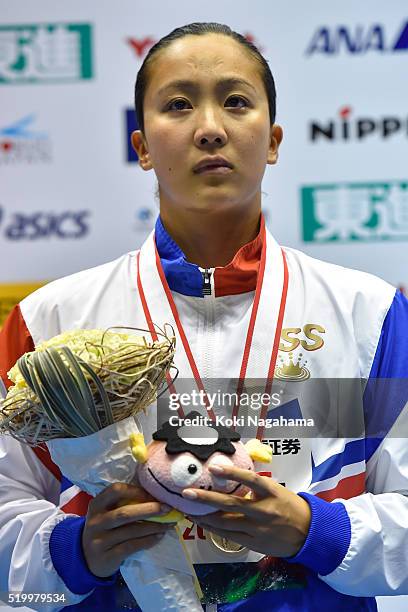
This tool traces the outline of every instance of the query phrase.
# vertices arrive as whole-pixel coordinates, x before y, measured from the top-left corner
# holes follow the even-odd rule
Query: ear
[[[132,145],[138,156],[139,160],[139,165],[146,171],[150,170],[154,167],[151,162],[146,140],[143,134],[140,130],[132,131],[131,137],[131,141]]]
[[[277,163],[278,159],[278,150],[283,138],[283,130],[281,126],[277,124],[273,124],[271,127],[270,138],[270,144],[268,154],[267,163],[273,165]]]
[[[144,438],[142,433],[132,433],[129,438],[131,449],[132,454],[135,460],[141,463],[145,463],[147,460],[147,448],[145,443]]]
[[[257,439],[251,439],[244,445],[249,455],[253,461],[264,463],[271,463],[272,459],[272,451],[271,447],[267,446]]]

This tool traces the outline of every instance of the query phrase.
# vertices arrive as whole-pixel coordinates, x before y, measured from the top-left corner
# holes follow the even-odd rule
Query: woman
[[[268,65],[253,45],[227,27],[216,24],[192,24],[171,32],[152,48],[139,71],[135,93],[136,111],[140,129],[131,135],[143,171],[154,170],[159,183],[160,213],[155,230],[138,253],[130,253],[111,263],[51,283],[25,299],[9,317],[0,338],[2,377],[24,351],[65,329],[125,325],[145,328],[151,322],[172,322],[177,330],[176,362],[183,378],[193,378],[200,389],[205,379],[266,379],[266,386],[274,373],[300,372],[300,377],[345,378],[405,377],[408,372],[408,357],[397,330],[408,325],[408,302],[389,285],[372,276],[313,260],[291,249],[281,249],[266,229],[261,211],[261,181],[267,164],[276,164],[283,131],[275,122],[275,87]],[[316,610],[316,608],[376,610],[374,595],[408,593],[408,579],[402,565],[408,551],[407,446],[391,435],[396,419],[400,428],[406,419],[403,403],[396,402],[382,438],[359,439],[274,440],[273,479],[226,467],[215,475],[245,483],[254,493],[250,501],[189,487],[184,497],[203,500],[219,510],[185,532],[198,572],[220,603],[219,610]],[[134,551],[153,545],[167,527],[139,522],[160,511],[160,505],[140,489],[129,485],[113,485],[91,501],[62,478],[62,495],[59,501],[61,475],[44,455],[3,436],[0,459],[0,590],[63,592],[73,609],[117,611],[122,605],[115,594],[120,587],[117,571],[122,561]],[[233,558],[230,542],[241,544],[247,551]],[[239,574],[242,593],[226,593]],[[369,420],[368,408],[350,407],[358,416]],[[146,433],[153,432],[154,418],[144,423]],[[261,424],[255,433],[267,443]]]

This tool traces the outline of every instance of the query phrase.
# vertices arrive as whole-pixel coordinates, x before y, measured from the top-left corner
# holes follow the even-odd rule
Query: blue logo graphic
[[[303,419],[302,414],[300,406],[298,399],[294,399],[279,406],[269,409],[267,413],[267,419],[280,419],[281,417],[284,419]]]
[[[3,231],[6,238],[12,241],[45,239],[53,237],[60,239],[79,239],[84,237],[88,234],[90,230],[88,218],[91,212],[87,210],[82,210],[78,211],[44,212],[22,213],[18,212],[11,215]],[[4,211],[0,206],[0,223],[4,218]]]
[[[33,124],[36,120],[36,115],[32,113],[21,118],[6,126],[0,127],[0,165],[48,163],[52,162],[52,143],[47,133],[33,129]]]
[[[29,128],[36,118],[35,114],[31,114],[26,116],[12,124],[4,128],[0,128],[0,136],[16,139],[26,139],[31,140],[46,139],[48,134],[41,132],[36,132],[29,129]]]
[[[137,220],[141,222],[149,222],[152,220],[153,214],[152,210],[147,208],[141,208],[136,214]]]
[[[131,133],[134,131],[139,129],[136,119],[136,115],[134,109],[125,109],[126,131],[126,135],[127,157],[127,163],[135,163],[139,160],[136,152],[133,148],[131,141]]]
[[[135,213],[135,221],[133,225],[134,230],[145,233],[153,229],[158,211],[153,208],[149,208],[145,206],[139,208]]]
[[[396,35],[387,34],[384,26],[380,24],[374,24],[370,26],[360,25],[350,27],[343,25],[333,27],[329,26],[321,26],[316,30],[306,51],[306,55],[320,54],[327,55],[334,55],[344,52],[354,55],[359,54],[363,54],[374,51],[380,53],[390,53],[408,50],[408,21],[406,21],[398,31]]]

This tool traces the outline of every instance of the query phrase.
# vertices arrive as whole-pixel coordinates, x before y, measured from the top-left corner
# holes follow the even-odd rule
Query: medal
[[[234,364],[231,370],[237,382],[237,399],[231,415],[237,418],[239,410],[239,398],[244,389],[246,380],[257,379],[265,379],[265,394],[270,395],[281,337],[289,280],[289,272],[284,251],[265,230],[263,216],[260,230],[263,240],[262,250],[253,302],[239,327],[240,337],[245,338],[243,347],[235,351],[227,351],[229,362]],[[154,321],[170,323],[174,327],[177,340],[177,366],[183,378],[193,378],[199,392],[203,394],[206,411],[211,421],[217,421],[214,412],[208,401],[203,382],[175,302],[166,278],[152,232],[150,236],[136,256],[136,282],[142,310],[153,340],[157,337]],[[255,554],[248,548],[227,538],[206,531],[207,537],[198,547],[196,543],[185,542],[187,546],[192,546],[194,561],[208,563],[211,558],[210,548],[228,562],[245,562],[248,555]],[[269,404],[266,400],[262,407],[260,415],[261,420],[266,418]],[[262,441],[265,426],[258,424],[256,437]],[[170,392],[177,396],[175,385],[169,376],[167,381]],[[180,402],[176,412],[181,419],[185,416]]]
[[[225,553],[230,554],[240,554],[248,551],[248,548],[244,546],[226,538],[218,535],[211,532],[206,532],[209,536],[211,543],[219,550]]]
[[[263,243],[256,287],[245,341],[236,394],[238,398],[232,412],[232,417],[237,419],[239,408],[239,399],[244,388],[245,379],[260,377],[260,367],[266,372],[265,396],[270,395],[279,347],[288,287],[288,268],[284,251],[266,235],[264,220],[262,215],[260,232],[263,237]],[[177,345],[182,344],[184,350],[178,355],[182,363],[181,371],[190,371],[193,375],[198,389],[203,396],[208,415],[212,421],[216,421],[215,413],[210,405],[201,377],[164,272],[152,233],[148,241],[137,255],[137,285],[141,303],[148,327],[154,341],[157,336],[152,316],[143,287],[144,283],[150,287],[150,295],[154,316],[158,320],[166,318],[178,331]],[[265,401],[262,406],[260,422],[265,420],[270,402]],[[265,354],[264,337],[273,338],[271,348]],[[167,377],[168,386],[172,394],[177,395],[174,384],[169,375]],[[256,437],[262,441],[265,426],[259,424]],[[266,245],[267,241],[271,249],[271,257],[266,258]],[[263,291],[264,277],[269,288],[266,297]],[[178,410],[179,417],[183,418],[184,414],[180,404]]]

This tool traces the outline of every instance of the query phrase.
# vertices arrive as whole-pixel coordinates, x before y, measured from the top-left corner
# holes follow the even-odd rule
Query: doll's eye
[[[173,461],[171,468],[171,474],[173,481],[177,486],[184,487],[192,484],[202,475],[202,464],[194,457],[188,454],[180,456]]]

